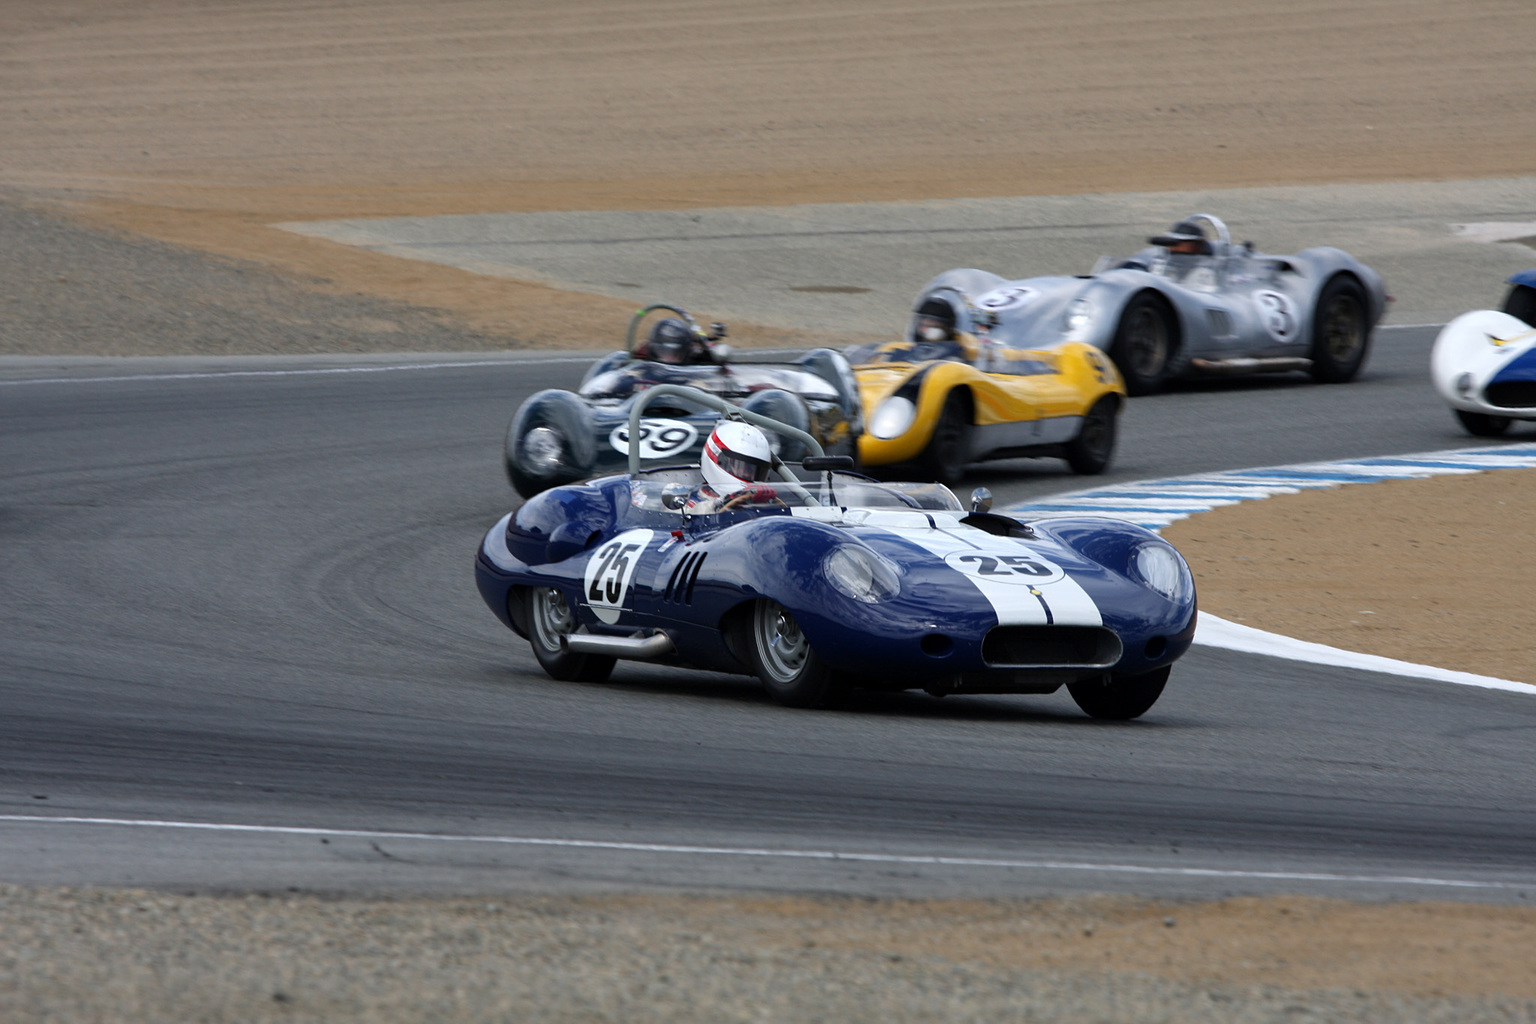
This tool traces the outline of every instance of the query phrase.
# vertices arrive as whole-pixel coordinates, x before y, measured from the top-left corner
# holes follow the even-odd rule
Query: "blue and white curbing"
[[[1174,522],[1212,509],[1275,496],[1363,483],[1483,472],[1492,470],[1536,468],[1536,443],[1227,471],[1146,480],[1067,493],[1009,506],[1006,511],[1021,518],[1034,519],[1089,515],[1109,517],[1160,530]],[[1534,685],[1347,651],[1269,633],[1224,620],[1202,610],[1195,640],[1198,644],[1301,661],[1536,695]]]

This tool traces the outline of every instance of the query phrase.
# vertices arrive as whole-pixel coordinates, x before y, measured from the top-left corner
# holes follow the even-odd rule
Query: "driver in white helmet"
[[[689,499],[685,510],[691,514],[709,514],[737,508],[746,504],[779,501],[776,489],[763,483],[768,479],[772,461],[772,453],[766,437],[759,428],[743,422],[723,419],[718,422],[706,442],[700,465],[705,482]]]

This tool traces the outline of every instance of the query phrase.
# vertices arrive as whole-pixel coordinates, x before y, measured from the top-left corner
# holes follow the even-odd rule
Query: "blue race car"
[[[969,514],[942,484],[882,483],[849,471],[847,456],[825,456],[809,434],[706,395],[668,384],[652,389],[630,412],[638,422],[648,401],[687,397],[722,414],[793,438],[811,452],[796,470],[773,458],[777,477],[744,500],[701,514],[702,473],[695,465],[640,470],[638,441],[631,441],[630,472],[545,490],[496,523],[483,538],[476,560],[477,583],[484,600],[501,621],[529,642],[540,665],[555,679],[596,681],[607,677],[618,658],[756,675],[773,698],[791,707],[825,706],[853,686],[889,690],[923,689],[932,694],[1052,693],[1065,684],[1081,709],[1099,719],[1134,719],[1153,705],[1196,630],[1196,595],[1189,567],[1172,546],[1144,528],[1108,519],[1058,519],[1029,523],[987,511],[989,496],[978,490]]]

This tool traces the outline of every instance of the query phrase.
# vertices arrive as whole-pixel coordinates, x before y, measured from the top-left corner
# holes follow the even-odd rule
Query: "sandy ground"
[[[602,347],[621,333],[630,305],[371,254],[269,228],[275,221],[487,211],[656,208],[1528,175],[1535,173],[1536,7],[1527,0],[1032,0],[781,0],[388,1],[370,0],[11,0],[0,7],[0,189],[90,227],[152,238],[280,276],[287,287],[369,301],[362,348],[400,348],[396,315],[457,324],[480,347]],[[0,894],[0,1015],[16,1019],[375,1019],[494,1016],[496,1002],[473,1001],[481,971],[527,961],[520,1015],[562,1019],[684,1019],[651,962],[644,980],[600,924],[654,937],[690,981],[705,980],[725,1005],[757,984],[741,963],[777,964],[812,933],[839,949],[818,990],[837,1003],[780,1005],[779,1019],[816,1019],[829,1005],[934,1020],[1022,1005],[1010,971],[1033,970],[1036,989],[1077,979],[1176,979],[1174,1002],[1057,1002],[1057,1019],[1529,1019],[1536,910],[1266,900],[1168,908],[1112,902],[1009,905],[597,901],[568,912],[600,922],[568,936],[583,967],[551,971],[563,988],[536,983],[548,963],[514,943],[461,948],[463,906],[284,901],[279,919],[229,916],[227,900],[13,891]],[[1250,624],[1373,652],[1536,681],[1522,610],[1533,603],[1520,517],[1536,474],[1502,473],[1304,494],[1211,513],[1169,530],[1196,567],[1205,607]],[[331,344],[326,333],[241,328],[211,342],[181,334],[147,333],[137,353],[313,351]],[[301,989],[220,987],[201,972],[267,957]],[[980,1002],[923,972],[943,967],[1004,986]],[[728,933],[729,956],[690,960],[687,932]],[[161,912],[219,922],[216,932],[151,924]],[[48,352],[92,352],[85,335],[51,336]],[[783,334],[732,324],[737,342],[784,341]],[[1433,1002],[1510,996],[1518,1006]],[[341,1001],[301,1002],[330,987]]]

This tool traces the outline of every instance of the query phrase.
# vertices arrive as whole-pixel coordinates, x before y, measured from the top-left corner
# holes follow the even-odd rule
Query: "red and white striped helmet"
[[[768,480],[772,455],[767,439],[761,430],[747,423],[723,419],[718,422],[706,442],[701,462],[701,471],[707,483],[719,494],[728,494],[742,489],[753,483]]]

